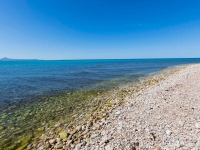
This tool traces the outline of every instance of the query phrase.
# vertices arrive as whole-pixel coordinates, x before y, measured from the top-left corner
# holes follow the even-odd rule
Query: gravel
[[[125,104],[119,106],[113,111],[109,115],[102,127],[91,135],[90,142],[81,146],[79,144],[78,149],[87,150],[133,150],[137,149],[170,150],[196,150],[200,149],[200,77],[200,64],[193,64],[172,75],[165,80],[140,91],[136,94],[127,94]]]

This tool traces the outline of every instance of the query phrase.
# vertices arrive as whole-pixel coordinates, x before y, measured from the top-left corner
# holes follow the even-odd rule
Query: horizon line
[[[148,58],[92,58],[76,59],[44,59],[30,58],[32,59],[26,58],[14,58],[2,57],[4,58],[0,58],[0,61],[4,61],[2,60],[9,61],[21,61],[19,60],[23,61],[28,60],[32,61],[30,60],[45,61],[66,61],[81,60],[126,60],[141,59],[200,59],[200,57],[164,57]]]

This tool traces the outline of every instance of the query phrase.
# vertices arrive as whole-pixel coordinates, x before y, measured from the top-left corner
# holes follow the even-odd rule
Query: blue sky
[[[24,1],[8,0],[0,0],[0,57],[19,58],[54,59],[107,59],[124,58],[161,58],[194,57],[200,57],[200,0],[194,0],[122,0],[78,0],[28,0]]]

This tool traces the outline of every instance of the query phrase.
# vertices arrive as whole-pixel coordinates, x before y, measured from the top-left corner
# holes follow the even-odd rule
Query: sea
[[[0,105],[3,105],[7,103],[11,104],[15,101],[32,100],[35,96],[52,95],[56,95],[60,94],[64,92],[74,91],[82,88],[90,90],[89,87],[96,84],[102,86],[96,88],[105,89],[112,88],[120,85],[128,83],[141,77],[149,74],[154,73],[163,69],[174,66],[195,63],[200,63],[200,58],[183,58],[181,59],[123,59],[101,60],[44,60],[4,61],[0,61]]]
[[[61,120],[66,124],[68,124],[72,115],[78,111],[86,110],[87,106],[95,97],[97,95],[103,91],[107,91],[129,84],[133,84],[142,78],[152,74],[155,74],[164,69],[177,66],[196,63],[200,63],[200,58],[174,58],[172,59],[110,59],[100,60],[24,60],[0,61],[0,149],[7,149],[11,150],[18,149],[24,149],[27,145],[31,143],[32,138],[39,136],[45,132],[45,127],[50,128],[57,122]]]

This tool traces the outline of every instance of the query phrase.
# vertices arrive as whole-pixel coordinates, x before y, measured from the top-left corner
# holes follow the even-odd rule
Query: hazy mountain
[[[14,61],[27,60],[38,60],[36,59],[13,59],[5,57],[3,58],[1,58],[0,61]]]

